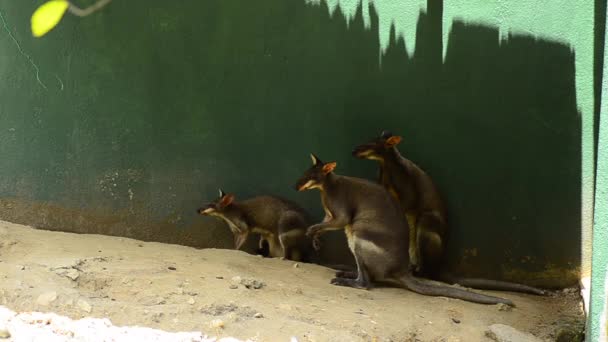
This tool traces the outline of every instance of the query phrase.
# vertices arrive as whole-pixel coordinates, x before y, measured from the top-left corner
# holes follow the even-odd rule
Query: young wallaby
[[[515,306],[510,300],[481,294],[424,279],[417,278],[412,275],[409,263],[408,243],[409,235],[407,221],[402,213],[398,203],[381,185],[362,179],[338,175],[333,172],[336,166],[335,162],[323,163],[316,155],[311,155],[313,164],[296,183],[296,190],[301,191],[317,188],[321,194],[321,200],[326,217],[323,221],[308,228],[307,235],[316,237],[326,231],[344,229],[350,249],[355,259],[357,272],[336,272],[336,278],[331,280],[331,284],[367,289],[375,282],[390,283],[424,295],[450,297],[483,304],[493,304],[502,303]]]
[[[257,233],[261,235],[259,243],[259,250],[267,249],[269,257],[283,257],[290,260],[308,262],[313,258],[312,241],[304,234],[311,221],[307,213],[293,202],[273,196],[260,196],[236,202],[234,194],[225,194],[220,188],[219,199],[203,207],[199,208],[197,212],[202,215],[218,217],[226,222],[234,235],[235,249],[240,249],[246,241],[250,233]]]
[[[464,286],[473,288],[522,292],[542,295],[545,291],[532,287],[515,283],[485,279],[465,278],[456,278],[442,271],[442,267],[445,256],[446,244],[448,232],[446,208],[436,186],[428,174],[413,162],[403,157],[397,149],[397,145],[401,142],[402,138],[387,131],[383,131],[379,137],[373,139],[367,143],[357,147],[352,151],[355,157],[377,161],[380,165],[379,169],[380,173],[379,181],[394,197],[401,205],[410,227],[409,236],[409,254],[411,263],[419,275],[451,283],[457,283]]]

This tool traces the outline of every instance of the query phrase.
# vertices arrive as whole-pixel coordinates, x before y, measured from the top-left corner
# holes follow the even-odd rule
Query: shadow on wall
[[[518,35],[501,41],[497,28],[454,22],[445,57],[442,61],[442,1],[431,1],[417,19],[416,54],[408,57],[404,41],[393,34],[387,52],[380,54],[377,11],[370,6],[371,27],[365,29],[361,7],[350,23],[338,9],[331,15],[325,2],[315,6],[299,0],[173,2],[150,0],[143,9],[131,2],[115,2],[98,15],[82,20],[68,18],[44,40],[29,39],[26,24],[34,4],[15,2],[2,5],[5,19],[22,24],[14,35],[35,60],[46,90],[37,84],[32,66],[6,34],[1,36],[2,60],[0,92],[0,126],[9,131],[0,138],[0,152],[5,160],[0,167],[0,193],[10,205],[0,207],[1,217],[46,228],[118,235],[204,247],[231,247],[228,229],[216,221],[196,216],[194,209],[216,195],[218,186],[237,194],[237,199],[261,193],[276,193],[303,203],[320,220],[322,215],[317,193],[296,194],[292,185],[309,164],[308,153],[315,152],[323,159],[338,161],[337,173],[375,178],[375,164],[350,157],[352,147],[386,129],[403,134],[402,153],[426,169],[437,182],[449,205],[451,267],[467,274],[512,279],[540,285],[564,286],[575,283],[580,262],[580,226],[581,126],[575,98],[574,53],[567,45]],[[342,261],[350,257],[339,231],[325,241],[327,260]]]

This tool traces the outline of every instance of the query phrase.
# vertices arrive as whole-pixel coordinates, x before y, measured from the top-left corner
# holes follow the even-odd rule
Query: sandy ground
[[[507,311],[505,307],[481,305],[439,297],[426,297],[397,288],[376,288],[369,291],[333,286],[328,283],[334,271],[321,266],[255,256],[238,251],[213,249],[198,250],[194,248],[98,235],[84,235],[45,231],[0,221],[0,305],[25,315],[32,311],[55,313],[77,320],[85,317],[108,318],[115,326],[140,326],[172,332],[198,332],[205,335],[255,341],[289,341],[293,337],[301,341],[491,341],[486,332],[491,324],[503,324],[551,342],[561,328],[568,327],[581,327],[584,321],[579,293],[574,290],[559,291],[556,295],[544,297],[510,293],[492,293],[512,299],[518,307]],[[9,330],[13,340],[19,341],[19,332]]]

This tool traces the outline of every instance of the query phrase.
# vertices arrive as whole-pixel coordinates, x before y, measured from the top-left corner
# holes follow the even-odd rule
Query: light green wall
[[[608,67],[607,58],[604,58],[604,72],[602,88],[602,95],[598,155],[598,160],[596,180],[595,213],[595,219],[593,231],[593,256],[591,292],[591,307],[588,327],[589,331],[588,336],[588,341],[604,341],[608,340],[607,322],[608,298],[607,294],[608,286],[608,76]]]

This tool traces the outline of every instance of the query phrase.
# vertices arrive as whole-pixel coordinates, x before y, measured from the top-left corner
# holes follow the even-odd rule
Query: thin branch
[[[69,2],[69,6],[68,10],[73,14],[77,16],[82,17],[87,16],[100,9],[112,1],[110,0],[100,0],[85,9],[82,9],[73,4],[74,3]]]

